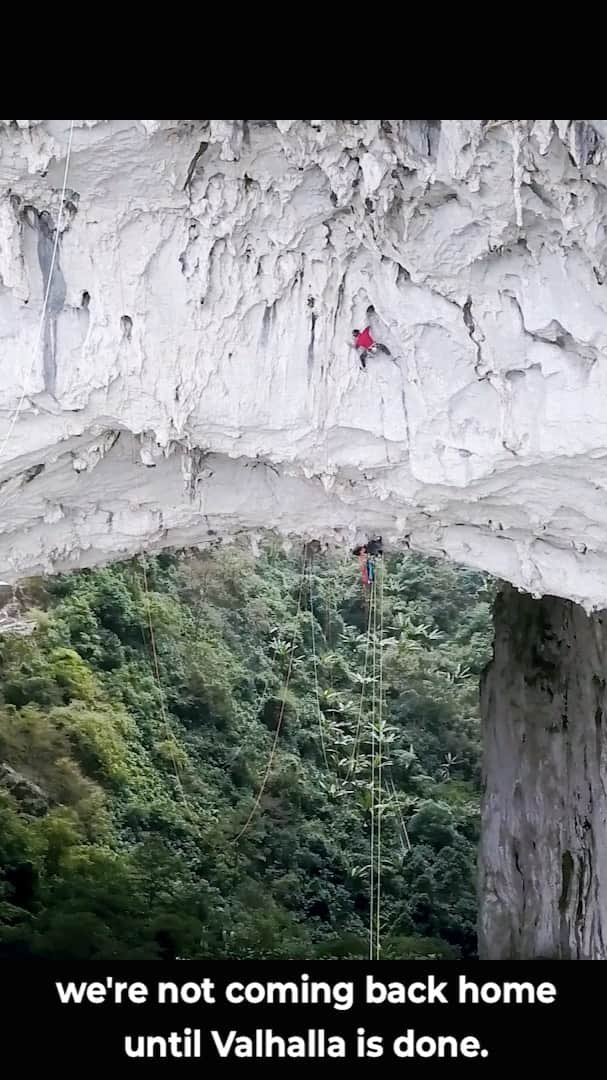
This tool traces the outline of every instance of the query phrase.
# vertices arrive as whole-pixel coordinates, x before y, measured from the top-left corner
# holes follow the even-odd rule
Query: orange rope
[[[239,841],[247,830],[261,802],[272,768],[282,725],[286,703],[286,698],[292,670],[297,631],[297,624],[294,629],[288,669],[285,682],[282,702],[274,738],[267,765],[261,785],[252,809],[243,827],[234,839],[235,843]],[[304,550],[303,562],[297,607],[295,618],[296,620],[300,612],[305,577],[306,555]]]
[[[169,746],[169,750],[175,773],[175,778],[183,800],[187,802],[173,748],[174,734],[169,723],[161,679],[159,662],[151,611],[145,553],[141,561],[147,610],[149,634],[153,663],[153,673],[159,694],[161,713]]]

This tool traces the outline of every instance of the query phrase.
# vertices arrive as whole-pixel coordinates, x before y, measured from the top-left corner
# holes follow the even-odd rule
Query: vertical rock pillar
[[[485,673],[481,689],[484,782],[480,858],[479,956],[483,959],[607,959],[607,611],[589,616],[576,604],[549,596],[537,601],[507,585],[496,600],[494,656]]]

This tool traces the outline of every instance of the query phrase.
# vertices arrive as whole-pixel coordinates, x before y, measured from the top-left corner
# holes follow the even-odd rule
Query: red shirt
[[[369,326],[360,332],[355,339],[355,346],[358,348],[369,349],[374,345],[374,341],[369,331]]]

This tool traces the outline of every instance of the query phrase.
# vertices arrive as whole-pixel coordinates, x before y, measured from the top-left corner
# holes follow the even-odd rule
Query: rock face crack
[[[198,165],[209,144],[205,140],[201,141],[199,146],[189,165],[185,182],[183,186],[184,191],[189,191]]]
[[[44,212],[37,216],[38,245],[38,257],[42,279],[43,296],[48,292],[47,305],[44,321],[42,339],[44,383],[44,390],[53,397],[55,393],[57,368],[57,320],[64,307],[66,295],[66,285],[58,258],[59,254],[58,249],[49,288],[49,280],[55,243],[55,230],[48,214]]]
[[[482,359],[481,342],[472,313],[472,298],[469,296],[463,307],[463,319],[470,338],[474,344],[476,349],[476,354],[475,371],[479,377],[483,375],[482,366],[483,368]]]

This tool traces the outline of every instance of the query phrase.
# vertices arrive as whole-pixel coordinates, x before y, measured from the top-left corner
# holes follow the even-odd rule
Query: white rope
[[[371,589],[371,600],[373,612],[372,682],[371,738],[371,828],[370,851],[370,904],[369,945],[369,958],[373,961],[374,945],[374,914],[375,892],[375,830],[376,816],[375,793],[375,719],[376,697],[376,639],[377,617],[376,594],[376,579],[374,573]]]
[[[370,590],[369,610],[367,624],[367,630],[364,661],[362,682],[359,708],[349,771],[348,778],[352,777],[358,763],[358,756],[360,747],[363,707],[365,696],[368,663],[371,639],[372,597],[372,586]]]
[[[401,844],[404,856],[411,850],[411,844],[398,797],[394,782],[390,777],[390,783],[393,801],[397,809],[401,827]]]
[[[247,831],[261,803],[271,772],[277,748],[286,706],[286,700],[291,676],[296,645],[298,626],[298,618],[300,614],[305,577],[306,555],[304,551],[296,612],[288,668],[284,684],[283,695],[275,732],[265,772],[253,806],[246,821],[233,842],[237,843]]]
[[[38,358],[51,288],[63,215],[64,204],[71,154],[74,125],[74,120],[71,120],[69,134],[60,204],[56,227],[53,249],[38,331],[38,339],[29,372],[18,404],[12,416],[7,433],[0,449],[0,458],[1,458],[11,437],[16,423],[24,403],[26,395],[26,384],[31,376]]]
[[[377,887],[376,920],[376,959],[380,959],[380,921],[381,899],[382,855],[382,781],[383,763],[382,759],[383,749],[383,627],[384,620],[383,601],[384,575],[383,559],[380,559],[380,627],[379,650],[379,692],[378,715],[378,797],[377,820],[377,871],[376,875]]]
[[[165,731],[169,752],[173,766],[177,786],[184,802],[187,807],[187,800],[174,750],[175,737],[169,722],[164,690],[162,682],[157,648],[152,616],[150,591],[148,586],[147,563],[146,556],[144,552],[140,561],[142,568],[148,623],[148,630],[153,662],[153,677],[156,682],[159,696],[161,715]],[[143,642],[145,647],[145,635],[141,624]]]
[[[309,584],[310,606],[312,648],[315,690],[317,707],[320,739],[323,757],[326,768],[329,772],[329,765],[326,750],[323,726],[323,718],[320,701],[318,674],[318,663],[316,651],[315,634],[314,624],[315,620],[313,601],[313,588],[312,563],[310,559],[309,568]]]

